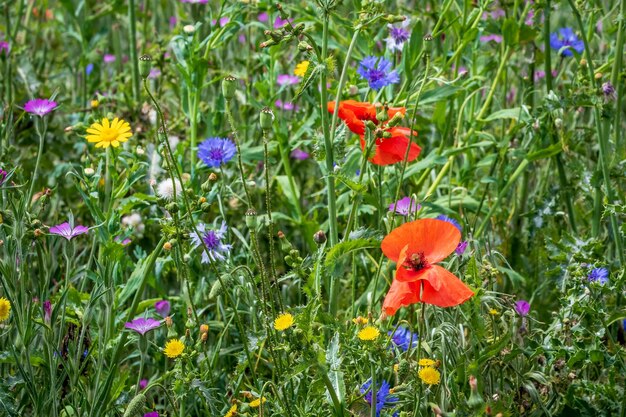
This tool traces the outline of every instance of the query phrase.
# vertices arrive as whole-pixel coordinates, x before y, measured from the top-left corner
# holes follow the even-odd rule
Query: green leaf
[[[558,154],[562,151],[562,147],[561,142],[557,142],[547,147],[537,151],[528,154],[525,158],[529,161],[533,161],[541,159],[549,158]]]
[[[509,18],[505,20],[502,28],[503,36],[505,45],[510,46],[516,46],[519,42],[519,25],[517,21],[513,18]]]
[[[285,175],[279,175],[275,177],[283,193],[287,199],[295,204],[300,199],[300,194],[297,186],[294,191],[295,195],[292,192],[289,181],[289,177]]]
[[[339,371],[342,359],[339,353],[339,333],[335,333],[326,351],[326,361],[329,369],[328,374],[330,380],[336,395],[340,402],[343,403],[345,396],[345,383],[343,379],[343,372]],[[327,391],[328,400],[330,401],[330,396]]]
[[[530,115],[526,106],[512,108],[500,110],[493,113],[481,121],[487,122],[500,119],[511,119],[525,121],[530,121]]]
[[[334,246],[327,254],[324,264],[325,268],[330,268],[335,265],[342,256],[357,250],[366,249],[379,248],[380,244],[380,240],[373,238],[369,238],[365,239],[357,239],[341,242]]]

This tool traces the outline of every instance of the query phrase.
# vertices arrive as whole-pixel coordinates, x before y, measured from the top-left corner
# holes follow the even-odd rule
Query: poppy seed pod
[[[235,96],[237,84],[237,80],[234,76],[229,75],[222,80],[222,93],[225,99],[228,100],[232,99]]]
[[[152,59],[150,55],[145,54],[139,57],[139,70],[140,74],[143,79],[147,79],[149,75],[152,68]]]
[[[256,229],[258,225],[257,213],[255,209],[251,208],[246,211],[245,215],[245,219],[247,227],[251,229]]]
[[[423,45],[424,51],[426,54],[430,54],[432,51],[433,45],[432,43],[433,39],[432,35],[428,34],[423,37]]]
[[[265,131],[271,130],[272,128],[273,123],[274,119],[274,115],[272,111],[269,107],[266,106],[261,110],[260,115],[260,122],[261,128]]]

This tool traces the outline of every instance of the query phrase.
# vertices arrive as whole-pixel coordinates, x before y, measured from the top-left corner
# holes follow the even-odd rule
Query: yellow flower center
[[[360,340],[367,341],[375,340],[380,335],[380,331],[375,327],[371,326],[367,326],[365,327],[359,331],[357,335]]]

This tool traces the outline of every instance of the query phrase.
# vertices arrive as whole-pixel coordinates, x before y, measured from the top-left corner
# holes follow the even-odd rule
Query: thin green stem
[[[129,29],[129,56],[132,67],[132,86],[133,96],[135,103],[139,103],[140,97],[140,80],[137,54],[136,29],[135,0],[129,0],[128,7]]]
[[[39,143],[37,156],[30,186],[26,201],[26,206],[28,210],[30,210],[34,189],[35,184],[38,178],[39,169],[42,153],[43,155],[44,141],[46,130],[47,124],[45,119],[42,117],[36,116],[35,125],[36,129],[39,139]],[[39,123],[43,123],[43,128],[42,130]]]

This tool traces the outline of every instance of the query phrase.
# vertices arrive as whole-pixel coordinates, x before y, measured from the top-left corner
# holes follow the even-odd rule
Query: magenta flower
[[[486,35],[482,36],[479,38],[480,42],[485,43],[490,42],[488,41],[493,41],[498,44],[502,42],[503,38],[501,35],[493,34],[489,34],[491,35]]]
[[[145,389],[148,384],[148,380],[146,379],[141,379],[139,383],[139,389],[141,390]]]
[[[0,55],[3,55],[8,56],[10,51],[10,46],[8,42],[4,41],[0,41]]]
[[[169,19],[169,25],[170,29],[174,29],[176,26],[177,22],[177,18],[175,16],[171,16]]]
[[[3,170],[4,169],[0,169],[0,186],[4,183],[8,175],[8,172]]]
[[[47,323],[49,323],[51,319],[52,309],[51,301],[47,300],[43,302],[44,317],[44,321]]]
[[[25,111],[31,114],[43,117],[49,113],[57,107],[57,103],[46,99],[33,99],[25,103],[24,108]]]
[[[300,80],[301,79],[297,76],[289,74],[279,74],[277,77],[277,83],[279,86],[292,85],[298,84]]]
[[[181,0],[182,3],[199,4],[207,4],[208,2],[208,0]]]
[[[290,153],[290,157],[297,160],[301,160],[300,161],[308,159],[310,157],[309,153],[306,152],[300,149],[295,149]]]
[[[267,12],[261,12],[257,17],[258,21],[264,23],[268,21],[269,20],[269,16]]]
[[[289,23],[290,23],[294,20],[292,19],[286,19],[288,20],[283,19],[279,16],[277,16],[274,22],[274,28],[276,29],[281,28]]]
[[[515,303],[515,309],[518,314],[522,317],[526,317],[528,315],[530,308],[530,304],[525,300],[520,300]]]
[[[407,196],[399,200],[395,203],[392,203],[389,207],[389,211],[395,211],[395,213],[405,216],[409,214],[415,213],[421,206],[412,198]]]
[[[125,327],[135,331],[143,336],[146,333],[152,330],[157,328],[161,325],[160,321],[155,319],[149,318],[137,318],[130,322],[125,323]]]
[[[104,63],[108,64],[112,63],[116,61],[116,56],[111,54],[105,54],[103,57],[103,59]]]
[[[455,250],[455,252],[458,256],[462,256],[464,253],[467,247],[468,243],[467,241],[460,241]]]
[[[54,226],[49,229],[49,233],[61,236],[65,238],[69,241],[76,236],[87,233],[89,229],[87,227],[80,225],[73,227],[67,222]]]
[[[297,106],[290,102],[284,102],[281,100],[276,100],[275,102],[275,106],[280,109],[287,111],[297,111],[299,110],[299,106]]]
[[[156,311],[160,316],[165,318],[169,315],[171,307],[170,302],[166,300],[160,300],[155,303],[154,307]]]
[[[159,417],[159,413],[155,411],[153,411],[151,412],[146,413],[145,412],[144,417]]]

